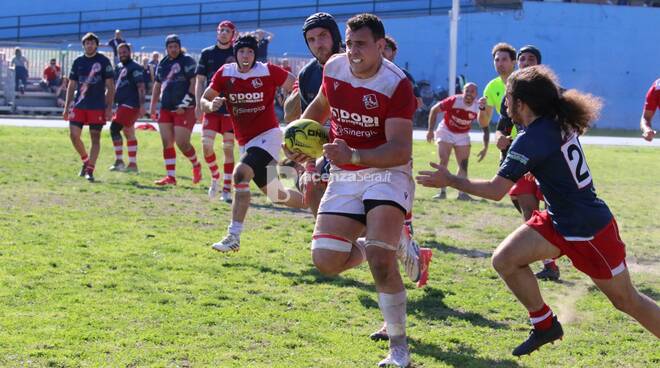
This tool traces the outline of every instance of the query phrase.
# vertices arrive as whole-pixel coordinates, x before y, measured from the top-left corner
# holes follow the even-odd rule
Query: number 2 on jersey
[[[590,171],[587,164],[580,144],[576,135],[573,135],[561,148],[565,159],[567,162],[577,186],[581,189],[588,185],[592,180]]]

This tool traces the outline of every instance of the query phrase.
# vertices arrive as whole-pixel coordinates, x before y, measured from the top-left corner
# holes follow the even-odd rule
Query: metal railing
[[[22,41],[27,40],[62,38],[80,38],[84,33],[92,31],[100,33],[111,32],[117,29],[139,36],[160,31],[176,29],[188,29],[192,31],[199,31],[216,26],[220,19],[230,19],[240,25],[252,24],[260,27],[265,24],[279,24],[291,22],[299,22],[310,14],[319,11],[326,11],[340,18],[363,12],[369,12],[381,15],[423,15],[446,14],[451,7],[451,0],[229,0],[169,5],[68,12],[47,13],[0,17],[0,40]],[[522,0],[494,0],[494,8],[519,8]],[[476,11],[477,7],[475,0],[461,0],[462,12]],[[487,0],[480,2],[479,7],[483,7]]]

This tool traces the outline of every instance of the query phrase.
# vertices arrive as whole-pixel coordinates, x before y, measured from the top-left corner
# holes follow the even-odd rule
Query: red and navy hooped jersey
[[[647,93],[645,101],[644,109],[647,110],[654,111],[660,107],[660,79],[657,79],[651,87]]]
[[[413,93],[413,88],[411,83],[403,72],[394,64],[383,58],[381,66],[375,76],[367,79],[356,78],[351,72],[348,58],[345,53],[333,56],[325,65],[323,74],[322,91],[330,105],[331,115],[330,141],[339,138],[345,140],[350,147],[360,149],[372,149],[386,143],[385,128],[386,120],[392,118],[412,119],[417,103]],[[365,167],[353,165],[341,165],[341,169],[352,170],[359,170]]]
[[[268,63],[256,62],[253,68],[248,73],[241,73],[236,63],[227,64],[221,67],[212,78],[211,88],[215,91],[226,96],[226,103],[232,118],[236,138],[240,145],[245,145],[253,138],[266,131],[279,126],[274,110],[274,99],[277,88],[285,83],[289,73],[281,67]]]
[[[156,82],[161,83],[161,91],[160,100],[162,108],[168,110],[176,110],[179,105],[188,92],[190,87],[190,80],[195,77],[196,61],[191,57],[182,53],[179,56],[173,59],[167,56],[161,60],[156,71]]]
[[[138,109],[140,106],[139,102],[138,83],[144,83],[144,68],[132,60],[129,60],[126,64],[122,63],[118,64],[115,70],[115,85],[116,89],[115,96],[115,102],[118,106],[123,105]]]
[[[211,84],[212,77],[220,67],[227,63],[227,59],[233,55],[233,47],[226,49],[220,49],[217,44],[202,50],[196,70],[196,74],[205,76],[207,79],[207,86]],[[224,105],[216,112],[222,114],[228,114],[226,107]]]
[[[89,57],[82,55],[75,59],[71,68],[69,79],[77,82],[77,88],[74,101],[74,107],[79,109],[100,110],[105,109],[105,80],[113,78],[113,68],[108,58],[98,53],[93,56]]]
[[[568,240],[588,240],[609,223],[613,216],[605,202],[597,197],[590,171],[577,134],[566,134],[562,132],[557,122],[547,117],[543,117],[536,120],[515,138],[497,175],[515,182],[528,172],[532,173],[539,184],[555,229]]]

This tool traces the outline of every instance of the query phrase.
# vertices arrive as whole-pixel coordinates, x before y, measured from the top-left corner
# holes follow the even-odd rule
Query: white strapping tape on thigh
[[[223,139],[223,149],[233,149],[234,145],[234,139]]]
[[[368,239],[367,238],[365,245],[366,248],[373,246],[379,247],[384,249],[392,251],[396,251],[398,248],[398,244],[393,245],[388,243],[376,240]]]
[[[335,251],[340,252],[350,253],[352,248],[352,243],[345,239],[340,237],[329,234],[315,234],[313,237],[312,244],[311,246],[312,250],[317,249],[322,249]]]

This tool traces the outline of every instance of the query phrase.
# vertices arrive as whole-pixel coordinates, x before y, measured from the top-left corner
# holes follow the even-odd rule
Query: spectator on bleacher
[[[61,67],[57,63],[55,58],[52,58],[49,63],[45,68],[42,75],[43,77],[42,82],[41,80],[40,85],[46,92],[53,92],[56,88],[62,84]]]
[[[254,32],[255,38],[256,36],[258,42],[258,46],[256,56],[256,61],[263,62],[267,62],[268,52],[268,45],[272,40],[274,35],[270,32],[266,31],[262,29],[258,29]]]
[[[11,64],[15,69],[15,90],[24,93],[25,87],[27,85],[28,73],[29,62],[22,54],[20,48],[15,48],[15,57],[11,60]]]
[[[154,74],[155,70],[153,66],[149,61],[150,60],[146,57],[142,59],[142,66],[144,70],[144,77],[145,87],[148,95],[149,93],[150,95],[150,89],[152,88],[154,80]]]
[[[114,34],[114,38],[108,41],[107,45],[111,47],[113,52],[113,65],[115,66],[119,63],[119,59],[117,50],[117,46],[123,43],[124,43],[128,42],[122,38],[121,30],[117,29]]]
[[[160,62],[160,55],[158,51],[154,51],[152,54],[152,58],[149,62],[151,75],[152,75],[152,78],[155,82],[157,68]],[[149,94],[152,92],[150,91],[147,93]]]

